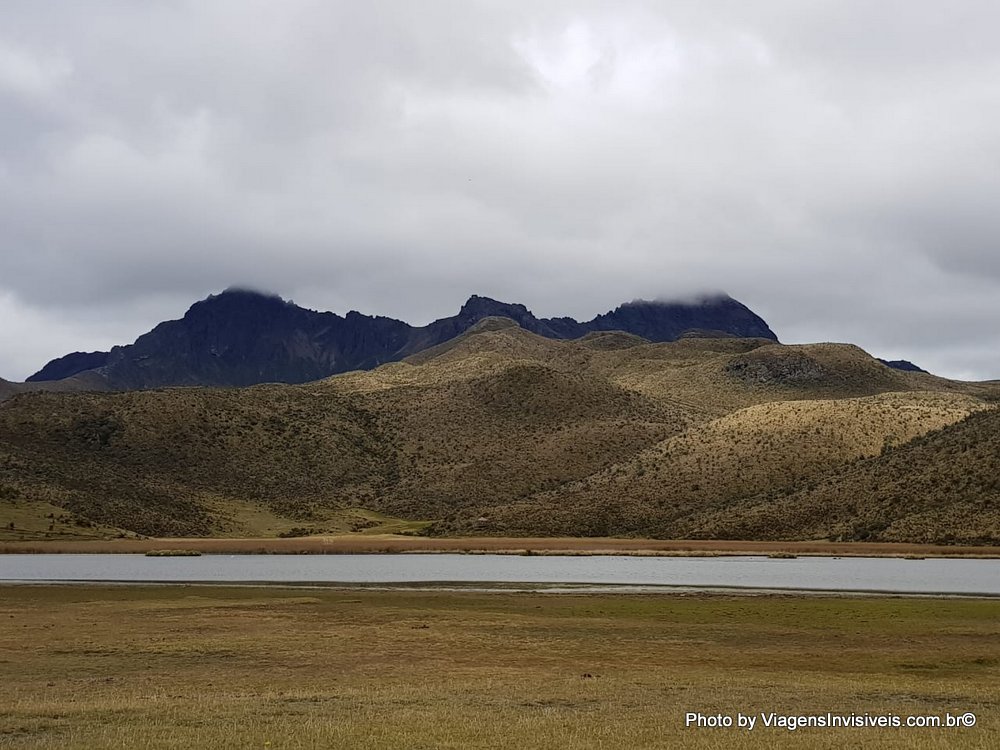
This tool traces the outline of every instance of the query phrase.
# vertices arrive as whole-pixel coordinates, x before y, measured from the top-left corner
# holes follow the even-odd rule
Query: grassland
[[[564,596],[266,588],[260,587],[5,587],[0,605],[0,748],[33,748],[482,748],[990,748],[1000,746],[1000,602],[987,600],[690,596]],[[906,716],[974,712],[979,722],[973,729],[708,730],[683,728],[686,711],[811,714],[833,711]]]

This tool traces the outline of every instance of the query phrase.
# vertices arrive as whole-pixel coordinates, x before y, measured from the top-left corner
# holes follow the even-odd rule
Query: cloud
[[[31,3],[7,4],[0,48],[0,287],[18,331],[0,349],[0,375],[18,379],[83,341],[127,342],[160,320],[180,315],[189,302],[235,283],[270,289],[315,308],[386,313],[418,323],[451,313],[472,292],[523,302],[542,315],[592,316],[625,300],[723,288],[761,313],[784,340],[849,340],[883,356],[906,357],[946,375],[999,377],[1000,255],[994,247],[1000,224],[991,204],[1000,174],[1000,53],[991,39],[1000,11],[987,2],[831,2],[451,2],[393,3],[112,1]]]
[[[0,328],[0,347],[7,369],[24,377],[40,369],[38,363],[48,361],[53,351],[62,352],[106,350],[129,337],[136,338],[135,324],[129,320],[133,314],[145,319],[151,312],[141,306],[123,306],[117,303],[110,310],[91,307],[81,316],[67,316],[63,311],[35,307],[7,292],[0,292],[0,319],[4,323]],[[182,300],[173,300],[177,305]]]

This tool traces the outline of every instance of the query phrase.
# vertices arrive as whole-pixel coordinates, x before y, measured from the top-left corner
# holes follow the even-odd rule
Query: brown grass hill
[[[828,473],[790,495],[772,491],[703,520],[705,530],[720,537],[766,539],[815,538],[869,541],[901,541],[952,544],[1000,544],[1000,409],[980,410],[955,424],[941,428],[912,441]]]
[[[649,344],[648,340],[636,335],[620,331],[611,331],[607,332],[595,332],[586,334],[578,339],[578,343],[591,349],[599,351],[616,351]]]
[[[0,378],[0,401],[4,401],[19,392],[18,385]]]
[[[796,492],[828,472],[957,420],[979,407],[988,385],[957,384],[928,375],[896,372],[849,345],[778,346],[765,339],[689,337],[661,344],[611,330],[564,341],[535,335],[502,319],[489,318],[458,337],[402,361],[299,386],[271,385],[237,389],[179,388],[119,393],[22,393],[0,405],[0,528],[14,522],[16,534],[72,532],[72,523],[95,524],[87,534],[114,533],[115,529],[148,534],[183,535],[325,532],[368,525],[439,520],[435,532],[674,535],[711,534],[728,507],[741,507],[772,492]]]
[[[0,476],[6,495],[61,518],[64,514],[144,534],[229,534],[247,514],[258,512],[303,522],[299,526],[322,530],[334,511],[350,508],[404,511],[412,518],[432,517],[446,508],[488,498],[515,497],[593,473],[679,430],[690,421],[683,415],[592,376],[547,367],[540,362],[556,359],[559,343],[516,329],[489,332],[493,341],[468,337],[463,351],[430,359],[425,365],[399,364],[306,386],[262,386],[245,389],[171,389],[110,394],[20,395],[0,407],[0,448],[6,458]]]
[[[774,401],[852,398],[901,391],[933,391],[971,393],[974,388],[930,375],[900,372],[887,367],[856,346],[845,344],[780,345],[764,339],[714,338],[683,338],[675,342],[650,343],[626,334],[604,334],[608,339],[591,336],[569,342],[565,352],[575,351],[574,360],[568,364],[606,378],[617,385],[656,400],[672,402],[709,417],[718,417],[739,409]],[[582,357],[580,349],[590,350]]]
[[[390,492],[389,511],[406,514],[422,508],[447,519],[436,530],[454,532],[601,533],[585,526],[593,498],[636,500],[634,489],[602,484],[645,471],[634,466],[657,465],[657,438],[697,444],[691,451],[709,461],[717,475],[706,482],[705,467],[692,460],[682,469],[666,462],[644,479],[648,486],[673,473],[680,506],[703,501],[726,502],[825,471],[832,466],[880,451],[887,441],[903,441],[968,414],[978,402],[962,394],[884,396],[842,403],[829,397],[914,388],[906,374],[894,372],[855,347],[844,345],[773,347],[763,340],[693,339],[657,345],[621,332],[591,334],[575,341],[559,342],[535,336],[502,319],[490,319],[458,338],[391,366],[327,380],[325,385],[363,397],[366,409],[385,416],[398,430],[401,483]],[[748,381],[732,372],[761,348],[774,376]],[[635,522],[618,530],[645,533],[668,520],[663,512],[639,514],[628,508]],[[534,509],[523,527],[497,520],[494,507]],[[761,406],[712,422],[712,415],[762,401]],[[568,526],[552,520],[567,506]],[[758,467],[755,481],[747,481],[747,464]],[[593,487],[585,503],[578,487]],[[817,394],[828,396],[823,402],[809,399]],[[797,443],[806,432],[805,449]]]
[[[421,364],[397,364],[301,387],[263,386],[240,390],[180,389],[75,396],[18,396],[0,409],[0,447],[7,458],[0,476],[8,495],[60,516],[67,512],[96,523],[148,534],[229,534],[237,516],[254,507],[282,517],[318,523],[338,508],[361,507],[427,518],[473,502],[518,497],[589,475],[679,431],[692,421],[682,410],[669,408],[585,373],[573,372],[569,361],[559,361],[560,344],[501,323],[493,331],[491,324]]]
[[[283,386],[262,386],[240,390],[178,389],[110,394],[24,394],[0,404],[0,503],[34,505],[104,525],[152,535],[200,535],[224,533],[231,528],[234,514],[249,508],[303,521],[320,519],[327,510],[369,501],[392,477],[396,464],[390,441],[380,434],[372,417],[332,392],[319,393]]]
[[[108,390],[106,383],[100,376],[90,372],[76,374],[71,377],[55,381],[17,383],[0,379],[0,403],[20,393],[43,392],[73,392],[104,391]]]
[[[455,510],[525,496],[582,478],[629,457],[695,421],[683,408],[658,402],[614,384],[577,366],[589,351],[571,342],[553,342],[515,327],[495,321],[456,340],[399,364],[327,380],[322,386],[352,397],[394,431],[398,453],[399,481],[382,500],[386,512],[437,517]]]
[[[964,395],[911,392],[850,399],[771,402],[743,409],[711,421],[699,424],[642,451],[629,460],[552,491],[494,508],[482,507],[465,517],[450,517],[438,527],[464,533],[478,529],[516,536],[529,528],[552,535],[651,535],[667,538],[702,537],[706,532],[703,517],[717,512],[726,517],[731,505],[766,491],[792,490],[839,466],[869,456],[955,422],[984,407],[980,401]]]
[[[653,343],[634,335],[621,332],[596,332],[571,341],[555,341],[528,333],[501,318],[492,318],[457,338],[405,360],[405,364],[431,367],[420,373],[402,366],[381,368],[368,378],[363,372],[346,377],[369,388],[381,384],[405,382],[407,378],[450,377],[473,369],[519,360],[535,362],[554,369],[597,377],[656,401],[713,418],[750,405],[782,400],[848,398],[888,392],[917,390],[967,392],[967,387],[934,376],[900,372],[889,368],[854,345],[842,344],[780,345],[766,339],[712,338],[683,338],[675,342]]]
[[[834,395],[848,394],[855,395],[866,392],[871,394],[895,390],[906,390],[906,380],[898,372],[884,365],[856,346],[840,344],[812,344],[792,346],[765,345],[730,360],[725,367],[726,375],[752,386],[779,389],[801,389],[813,393],[826,391]]]

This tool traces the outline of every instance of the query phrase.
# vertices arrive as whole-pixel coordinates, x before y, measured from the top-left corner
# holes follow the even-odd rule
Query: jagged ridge
[[[302,383],[353,370],[365,370],[410,356],[458,336],[488,317],[508,317],[526,330],[551,339],[572,339],[597,331],[624,331],[654,342],[674,341],[689,332],[713,335],[778,339],[765,322],[747,307],[725,295],[708,296],[687,303],[634,301],[582,324],[571,318],[538,319],[524,306],[473,295],[455,315],[418,328],[396,319],[350,312],[345,316],[302,308],[273,295],[247,290],[231,289],[194,304],[181,319],[162,323],[130,345],[114,347],[110,352],[76,353],[54,360],[28,379],[32,382],[49,382],[94,369],[111,389],[126,390],[182,385],[244,386],[269,382]]]

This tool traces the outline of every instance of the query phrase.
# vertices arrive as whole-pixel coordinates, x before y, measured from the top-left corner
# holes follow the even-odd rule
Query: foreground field
[[[444,748],[839,747],[927,748],[1000,746],[1000,602],[983,600],[688,596],[575,596],[393,592],[278,588],[152,587],[4,587],[0,604],[0,748]],[[975,728],[873,729],[685,729],[686,712],[709,714],[852,712],[901,716],[975,713]]]

